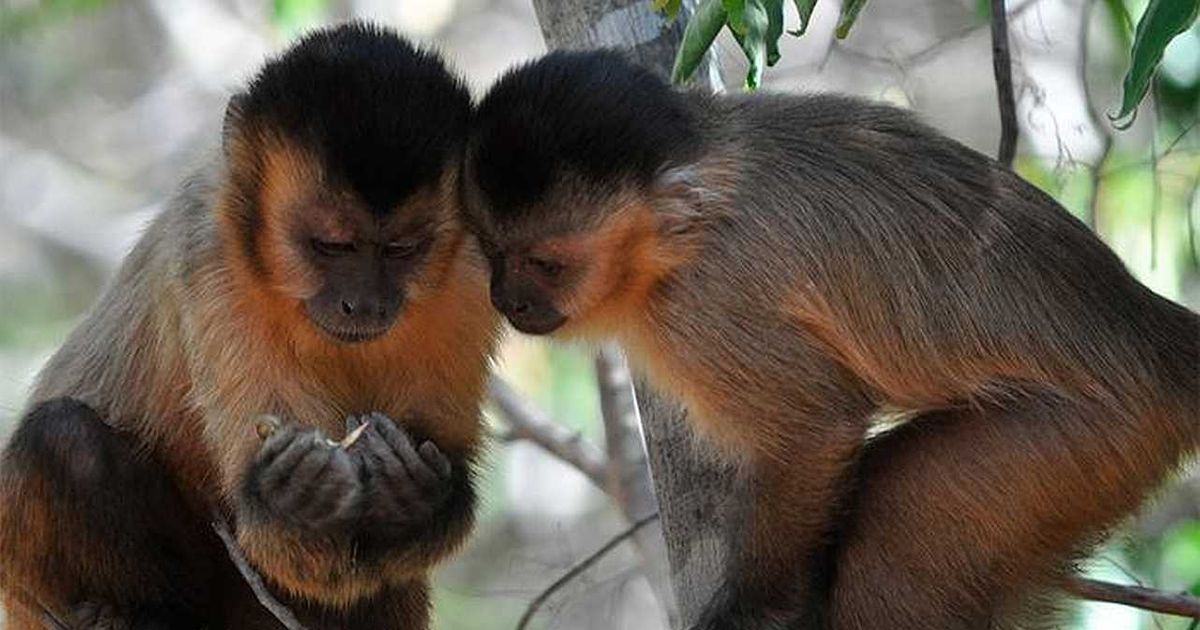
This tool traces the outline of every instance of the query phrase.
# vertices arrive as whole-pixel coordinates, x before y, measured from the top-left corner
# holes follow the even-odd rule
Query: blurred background
[[[10,433],[34,374],[102,288],[143,227],[185,175],[215,147],[225,100],[266,58],[311,26],[356,17],[372,18],[440,50],[479,94],[509,65],[541,54],[545,48],[530,0],[0,0],[0,438]],[[1193,309],[1200,307],[1199,222],[1200,134],[1195,127],[1200,99],[1200,27],[1194,26],[1169,46],[1158,79],[1132,128],[1117,132],[1106,117],[1118,108],[1120,81],[1128,61],[1131,26],[1120,17],[1122,0],[1009,0],[1020,129],[1017,170],[1095,228],[1143,283]],[[929,123],[974,148],[994,156],[999,134],[985,0],[914,0],[868,3],[847,40],[833,39],[837,2],[820,3],[803,38],[784,37],[781,63],[767,72],[765,90],[849,92],[915,109]],[[584,475],[509,429],[501,413],[488,412],[496,438],[482,469],[482,518],[468,549],[437,575],[436,626],[439,630],[513,629],[529,602],[565,571],[627,527],[630,518]],[[1087,567],[1093,577],[1200,594],[1200,473],[1193,468],[1107,543]],[[622,545],[549,599],[531,624],[533,628],[658,630],[667,620],[645,569],[642,544]],[[591,350],[549,345],[510,334],[496,368],[547,417],[586,447],[601,450],[605,439]],[[1072,627],[1081,629],[1196,628],[1189,621],[1090,602],[1077,608]],[[746,71],[736,43],[722,35],[716,48],[732,87]],[[1125,0],[1124,6],[1136,21],[1146,2]]]

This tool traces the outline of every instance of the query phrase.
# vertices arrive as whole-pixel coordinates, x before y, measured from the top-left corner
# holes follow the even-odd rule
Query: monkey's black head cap
[[[435,180],[460,152],[467,135],[471,112],[471,98],[464,84],[449,72],[436,53],[420,50],[390,30],[370,24],[356,22],[310,32],[286,52],[266,64],[243,93],[231,100],[228,117],[236,125],[269,125],[320,156],[375,212],[385,213],[415,190]]]
[[[614,50],[557,52],[511,70],[496,83],[479,105],[472,133],[471,166],[474,177],[497,213],[517,213],[544,195],[562,169],[570,170],[603,186],[630,177],[643,182],[654,176],[661,167],[687,153],[695,144],[695,122],[685,98],[649,71],[633,63]]]

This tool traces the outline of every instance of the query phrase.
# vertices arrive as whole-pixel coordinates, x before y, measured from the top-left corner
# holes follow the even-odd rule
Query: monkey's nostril
[[[512,312],[517,315],[525,315],[529,313],[531,309],[531,304],[527,302],[515,303],[512,308]]]
[[[346,315],[350,315],[354,313],[355,307],[353,303],[346,301],[341,301],[341,311]]]

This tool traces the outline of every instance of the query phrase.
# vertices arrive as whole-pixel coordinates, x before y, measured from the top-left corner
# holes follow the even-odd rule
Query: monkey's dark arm
[[[163,467],[132,441],[130,436],[110,427],[92,407],[72,397],[39,402],[24,416],[6,449],[0,469],[0,565],[5,605],[13,628],[41,628],[47,617],[78,627],[98,627],[103,623],[120,623],[129,628],[197,628],[203,625],[204,603],[215,580],[217,552],[205,532],[202,520],[190,510]]]

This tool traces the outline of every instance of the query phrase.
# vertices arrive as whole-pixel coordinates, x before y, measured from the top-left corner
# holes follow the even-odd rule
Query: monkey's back
[[[732,203],[737,207],[709,246],[721,253],[703,258],[710,261],[739,260],[745,264],[700,264],[757,304],[765,298],[780,306],[781,314],[847,364],[887,403],[919,409],[1009,393],[1009,388],[1036,385],[1095,396],[1128,408],[1139,406],[1131,397],[1166,392],[1174,404],[1197,402],[1199,382],[1194,367],[1200,360],[1200,318],[1153,294],[1130,276],[1116,256],[1085,226],[1045,194],[990,159],[933,131],[898,109],[835,96],[759,96],[722,98],[706,122],[710,143],[732,148],[738,171]],[[793,287],[791,295],[769,295],[780,286]]]

